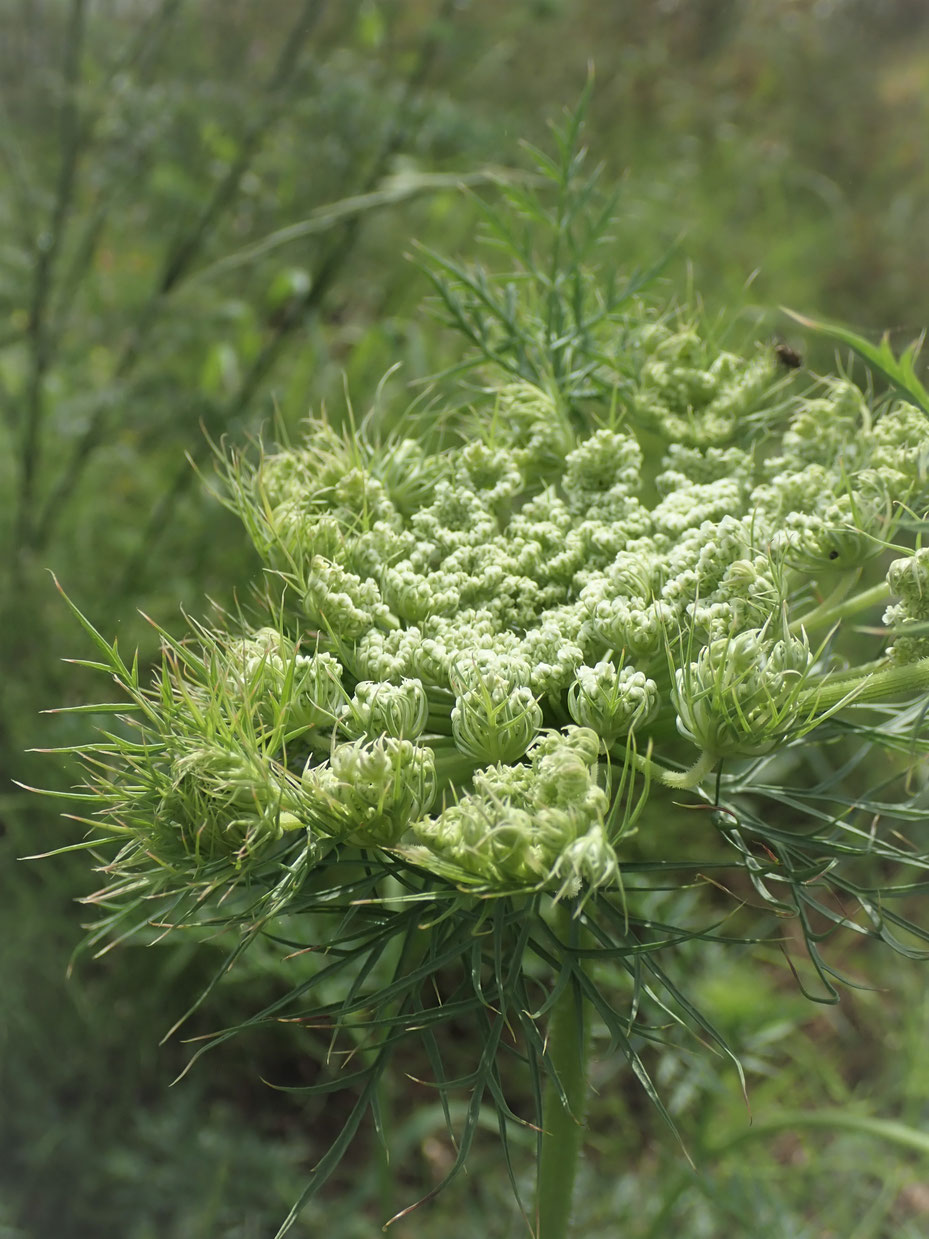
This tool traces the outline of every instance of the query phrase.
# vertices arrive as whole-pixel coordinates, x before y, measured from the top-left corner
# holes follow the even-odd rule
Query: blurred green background
[[[709,313],[730,316],[740,341],[786,339],[817,369],[833,365],[832,348],[804,340],[776,310],[783,304],[907,342],[929,324],[929,9],[924,0],[393,0],[4,0],[0,12],[0,811],[3,893],[0,903],[0,1239],[255,1239],[272,1235],[348,1104],[337,1095],[324,1109],[269,1090],[260,1079],[301,1081],[318,1049],[290,1034],[234,1040],[169,1089],[189,1051],[158,1041],[217,964],[211,948],[179,941],[80,959],[66,978],[94,877],[86,852],[25,864],[16,859],[79,840],[82,829],[12,782],[66,788],[77,776],[58,759],[25,751],[73,743],[87,721],[40,711],[96,697],[102,689],[64,659],[89,653],[53,586],[49,569],[102,631],[151,659],[158,637],[139,612],[170,628],[208,595],[223,605],[255,569],[242,534],[197,473],[210,474],[209,438],[241,441],[280,420],[292,430],[311,408],[366,410],[388,369],[383,399],[401,408],[461,347],[422,307],[429,288],[409,256],[416,241],[452,254],[473,255],[480,214],[462,184],[492,197],[495,172],[524,168],[519,141],[545,142],[547,121],[575,102],[593,62],[597,79],[587,132],[592,155],[622,187],[615,264],[629,268],[680,246],[664,274],[668,295],[700,295]],[[929,1231],[929,1159],[879,1135],[805,1126],[792,1112],[884,1116],[924,1128],[929,1118],[929,1000],[924,969],[852,949],[842,964],[864,984],[834,1009],[807,1004],[777,955],[701,952],[692,969],[700,997],[746,1060],[755,1124],[750,1128],[735,1078],[712,1060],[648,1050],[698,1168],[694,1173],[622,1068],[600,1060],[581,1193],[582,1235],[835,1237],[919,1236]],[[376,1234],[386,1214],[427,1192],[449,1157],[434,1097],[413,1082],[399,1094],[392,1167],[380,1165],[371,1133],[293,1233],[310,1236],[324,1220],[334,1239]],[[467,1179],[393,1228],[403,1236],[524,1233],[489,1132]],[[275,959],[257,951],[212,1001],[199,1031],[236,1021],[273,992]]]

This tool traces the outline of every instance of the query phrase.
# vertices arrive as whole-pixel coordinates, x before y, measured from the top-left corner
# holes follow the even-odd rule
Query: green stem
[[[379,1138],[376,1142],[375,1163],[375,1183],[378,1207],[384,1220],[391,1218],[396,1210],[396,1177],[391,1155],[395,1124],[394,1088],[390,1073],[385,1070],[377,1079],[372,1094],[372,1106],[376,1107],[379,1123]],[[409,931],[401,938],[395,938],[390,949],[394,959],[394,980],[416,969],[425,955],[428,939],[427,933],[421,927]],[[403,889],[392,875],[385,880],[381,893],[385,909],[394,909],[398,906],[392,902],[392,897],[402,895]],[[362,1056],[369,1065],[375,1061],[380,1050],[377,1046],[361,1050]],[[401,1004],[394,1002],[387,1012],[388,1016],[399,1012]]]
[[[819,683],[823,684],[836,685],[843,680],[848,688],[855,681],[860,680],[873,673],[885,670],[891,665],[886,655],[874,660],[846,668],[828,672],[819,677],[810,679],[811,686]]]
[[[481,763],[463,753],[455,745],[451,737],[433,737],[428,735],[418,742],[433,748],[436,774],[440,790],[448,785],[466,783]]]
[[[589,1024],[584,999],[574,983],[565,986],[552,1009],[548,1038],[548,1050],[552,1066],[558,1077],[564,1097],[550,1078],[547,1082],[543,1102],[543,1122],[537,1198],[538,1224],[538,1239],[568,1239],[574,1184],[583,1137],[588,1090],[587,1079],[587,1061],[589,1045]],[[566,942],[577,938],[578,926],[571,916],[571,908],[561,904],[556,909],[556,929]]]
[[[828,612],[835,606],[843,602],[852,588],[860,580],[862,569],[858,567],[852,571],[843,573],[834,588],[809,612],[798,620],[794,622],[796,627],[791,626],[793,631],[799,631],[801,627],[808,630],[817,623],[819,616]]]
[[[632,760],[638,769],[667,786],[680,789],[689,789],[695,787],[712,772],[719,760],[718,756],[708,751],[703,751],[695,763],[685,771],[671,771],[642,754],[632,754]]]
[[[929,691],[929,656],[910,664],[896,665],[885,665],[883,670],[870,671],[857,677],[843,676],[833,681],[827,677],[820,685],[809,688],[800,695],[801,702],[815,706],[817,711],[831,709],[847,697],[849,704],[882,701],[899,694],[913,694]]]
[[[891,593],[888,584],[885,580],[843,601],[831,606],[832,597],[789,625],[790,632],[796,634],[802,629],[808,632],[818,628],[828,627],[853,614],[887,599]]]

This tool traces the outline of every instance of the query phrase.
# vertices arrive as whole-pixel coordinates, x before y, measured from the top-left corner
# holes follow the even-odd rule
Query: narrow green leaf
[[[881,373],[899,390],[929,415],[929,391],[916,374],[914,364],[921,342],[909,345],[899,359],[895,357],[886,334],[882,338],[880,345],[875,345],[859,334],[840,324],[814,319],[782,307],[783,312],[808,329],[847,345],[870,365]]]

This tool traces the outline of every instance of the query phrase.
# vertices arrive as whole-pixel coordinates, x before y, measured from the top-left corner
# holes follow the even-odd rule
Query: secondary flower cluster
[[[193,859],[225,852],[238,862],[295,829],[305,829],[311,852],[341,844],[385,851],[445,880],[488,892],[540,889],[576,894],[618,882],[622,840],[654,786],[697,787],[725,759],[752,758],[790,744],[856,700],[878,701],[900,689],[899,663],[914,663],[911,688],[929,679],[929,552],[907,550],[906,517],[929,508],[929,422],[919,409],[897,401],[872,411],[859,388],[844,379],[824,379],[811,394],[788,396],[774,359],[762,351],[748,360],[712,348],[693,331],[650,322],[625,343],[637,360],[637,376],[608,408],[570,408],[558,392],[516,381],[488,394],[451,442],[428,448],[421,439],[394,435],[380,441],[315,420],[302,445],[229,466],[233,502],[280,591],[275,626],[236,636],[209,633],[199,657],[169,658],[146,730],[146,761],[129,763],[150,843],[171,833]],[[883,600],[892,645],[861,670],[861,640],[845,621]]]

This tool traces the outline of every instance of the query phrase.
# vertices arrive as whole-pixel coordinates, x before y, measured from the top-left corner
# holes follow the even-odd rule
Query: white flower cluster
[[[418,864],[491,886],[603,884],[615,871],[617,761],[675,786],[687,786],[681,767],[696,760],[694,782],[722,759],[766,753],[817,725],[817,694],[827,666],[803,630],[807,617],[828,619],[830,596],[842,600],[871,561],[886,552],[903,513],[929,507],[929,422],[917,408],[900,402],[874,412],[850,381],[826,379],[812,395],[786,398],[772,358],[760,352],[748,361],[712,350],[694,331],[652,324],[638,331],[639,381],[601,420],[524,381],[498,390],[466,442],[430,453],[412,438],[377,446],[314,422],[304,446],[263,458],[240,505],[257,548],[288,585],[298,623],[288,638],[259,633],[242,644],[243,682],[272,695],[288,677],[304,706],[290,720],[306,729],[310,752],[301,786],[308,821],[321,821],[323,832],[366,846],[413,847]],[[929,618],[926,551],[895,562],[884,589],[902,600],[887,611],[896,661],[922,656],[929,638],[904,630]]]

